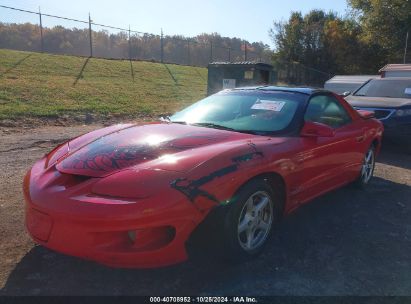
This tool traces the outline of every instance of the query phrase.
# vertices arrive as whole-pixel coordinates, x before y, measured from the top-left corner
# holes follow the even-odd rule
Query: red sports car
[[[56,251],[118,267],[155,267],[173,264],[187,259],[186,242],[199,224],[214,210],[222,210],[217,222],[223,246],[222,251],[235,258],[246,258],[260,252],[281,216],[289,213],[301,205],[324,193],[352,182],[360,186],[367,185],[373,174],[375,158],[380,149],[383,126],[370,112],[354,110],[344,99],[327,91],[307,88],[264,87],[227,90],[205,98],[161,122],[143,125],[129,124],[111,126],[75,138],[57,147],[36,163],[28,172],[24,181],[24,191],[26,203],[26,226],[33,239],[40,244]]]

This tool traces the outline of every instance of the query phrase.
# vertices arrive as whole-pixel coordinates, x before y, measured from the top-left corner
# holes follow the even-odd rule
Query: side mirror
[[[345,97],[349,96],[351,93],[351,91],[347,91],[341,94],[340,95],[340,96]]]
[[[367,119],[375,118],[375,112],[373,111],[361,110],[357,110],[357,111],[362,118]]]
[[[315,122],[311,122],[307,121],[304,125],[301,132],[301,136],[306,137],[333,137],[335,134],[335,130],[330,127],[324,124]]]

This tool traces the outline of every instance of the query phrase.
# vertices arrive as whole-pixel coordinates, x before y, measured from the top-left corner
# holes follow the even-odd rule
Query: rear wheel
[[[360,187],[361,188],[366,186],[372,178],[375,166],[375,148],[373,144],[367,151],[364,156],[363,163],[361,167],[361,170],[359,178],[355,181],[356,186]]]
[[[278,221],[280,213],[279,203],[276,199],[275,192],[265,179],[258,179],[250,182],[240,189],[235,198],[234,201],[225,215],[224,222],[223,238],[225,250],[225,256],[232,260],[242,260],[256,255],[260,253],[272,233],[273,227]]]

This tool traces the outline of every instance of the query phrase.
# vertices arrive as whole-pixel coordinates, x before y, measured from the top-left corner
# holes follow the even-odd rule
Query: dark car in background
[[[391,78],[371,79],[354,92],[345,98],[355,109],[372,111],[375,113],[375,117],[383,123],[385,128],[384,137],[402,145],[411,153],[411,77],[395,77]]]

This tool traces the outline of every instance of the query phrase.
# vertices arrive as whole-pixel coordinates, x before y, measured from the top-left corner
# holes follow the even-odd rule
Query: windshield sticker
[[[257,99],[256,103],[251,107],[251,109],[260,110],[265,110],[279,112],[281,111],[286,102],[282,101],[265,100],[261,100]]]
[[[411,88],[405,88],[405,94],[410,95],[411,95]]]

